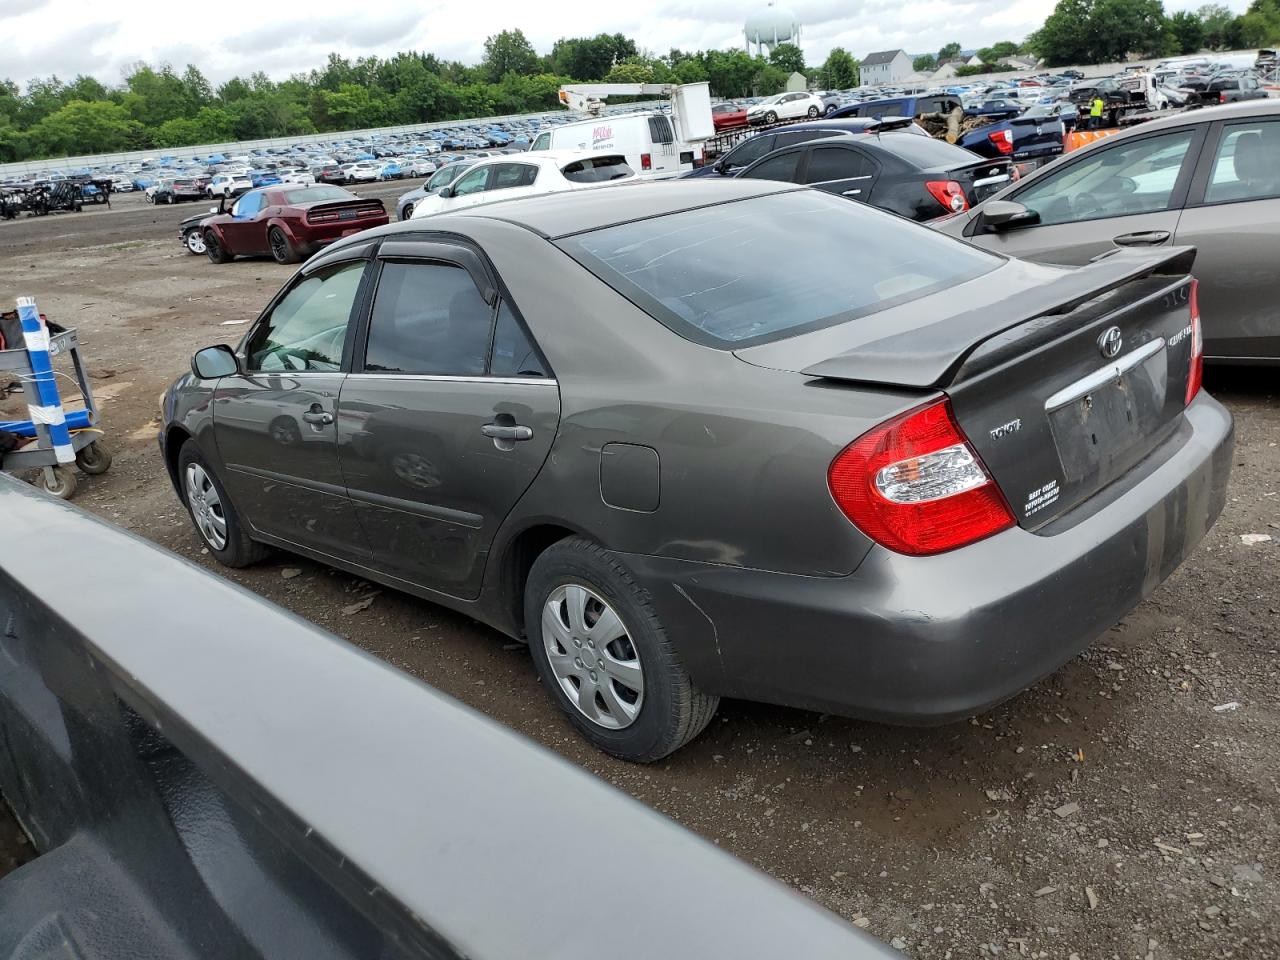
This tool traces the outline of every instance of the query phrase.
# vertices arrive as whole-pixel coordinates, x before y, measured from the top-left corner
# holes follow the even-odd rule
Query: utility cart
[[[70,462],[90,476],[105,473],[111,465],[111,455],[99,441],[103,431],[97,428],[98,412],[80,352],[76,329],[47,333],[48,349],[32,351],[24,347],[0,350],[0,389],[17,380],[34,419],[22,420],[0,420],[0,430],[32,440],[3,456],[2,469],[7,472],[41,469],[40,485],[48,492],[63,499],[70,499],[75,493],[77,479]],[[69,355],[84,408],[64,411],[55,378],[64,375],[52,371],[51,358],[62,355]],[[35,309],[32,301],[28,310]]]

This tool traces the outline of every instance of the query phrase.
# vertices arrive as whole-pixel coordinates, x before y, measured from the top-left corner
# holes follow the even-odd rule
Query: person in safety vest
[[[1094,130],[1099,129],[1102,125],[1102,119],[1105,107],[1105,102],[1101,97],[1095,96],[1091,102],[1089,127]]]

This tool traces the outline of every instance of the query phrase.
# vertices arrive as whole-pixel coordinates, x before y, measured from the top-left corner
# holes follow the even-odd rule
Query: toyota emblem
[[[1103,331],[1100,335],[1097,342],[1100,354],[1107,359],[1112,359],[1119,355],[1123,345],[1123,339],[1121,331],[1118,327],[1112,326]]]

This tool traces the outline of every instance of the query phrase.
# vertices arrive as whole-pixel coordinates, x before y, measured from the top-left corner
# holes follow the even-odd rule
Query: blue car
[[[248,175],[253,187],[262,187],[266,186],[277,185],[282,182],[278,175],[270,171],[251,169]]]
[[[913,117],[929,113],[948,113],[961,103],[959,96],[944,93],[924,96],[906,96],[856,103],[837,109],[830,115],[828,119],[853,118]]]

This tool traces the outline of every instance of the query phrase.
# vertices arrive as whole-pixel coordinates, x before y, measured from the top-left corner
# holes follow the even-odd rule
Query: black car
[[[698,178],[716,175],[735,176],[759,159],[778,149],[806,141],[848,134],[862,134],[872,130],[902,129],[923,135],[923,129],[914,126],[908,118],[899,118],[886,121],[872,118],[845,118],[797,123],[759,133],[744,139],[712,164],[682,173],[681,178]]]
[[[774,151],[738,174],[740,178],[771,180],[804,184],[884,209],[911,220],[924,221],[964,211],[1010,183],[1012,170],[1009,159],[985,159],[965,149],[931,138],[891,133],[858,136],[846,135],[797,144]]]

